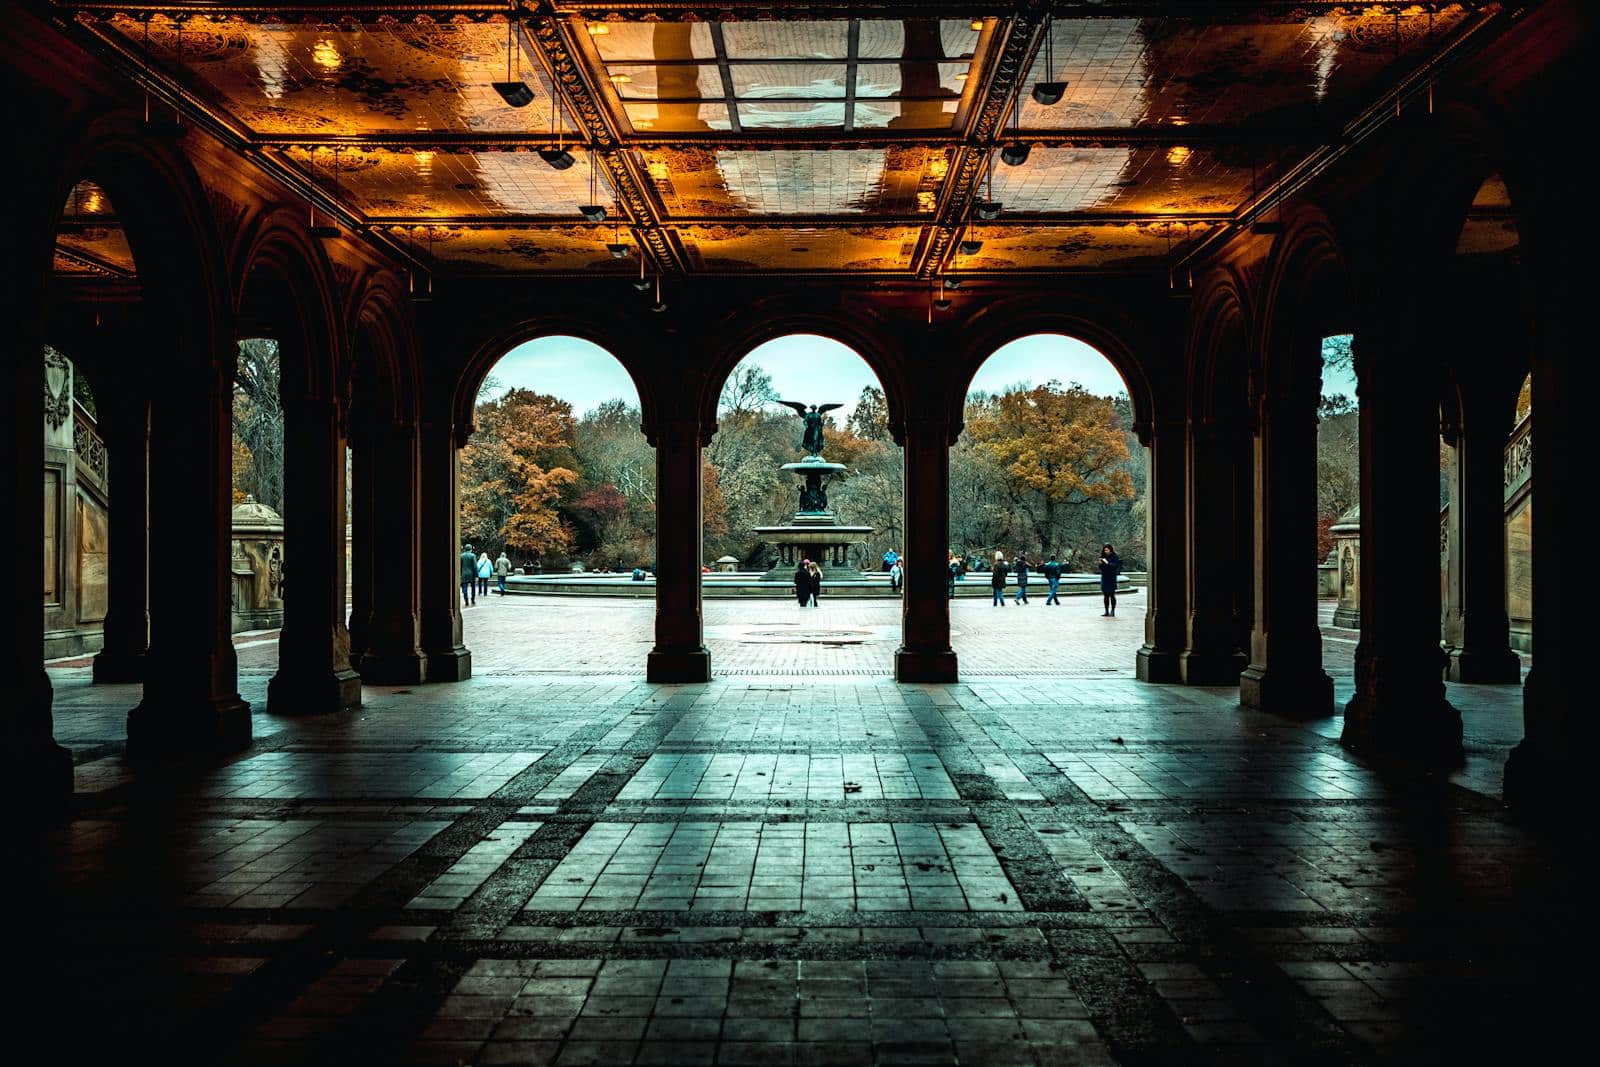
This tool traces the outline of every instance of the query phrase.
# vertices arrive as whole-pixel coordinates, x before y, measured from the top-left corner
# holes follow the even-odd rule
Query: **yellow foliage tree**
[[[574,452],[575,422],[568,402],[524,389],[512,389],[499,398],[479,405],[476,412],[477,431],[462,452],[462,508],[464,536],[481,547],[500,545],[537,556],[566,553],[573,544],[573,530],[561,517],[559,507],[579,482],[579,465]]]
[[[1076,540],[1064,524],[1074,506],[1092,502],[1110,503],[1133,498],[1135,490],[1127,465],[1129,453],[1116,408],[1110,399],[1093,395],[1076,384],[1065,388],[1055,381],[1029,389],[1016,389],[970,406],[966,430],[977,449],[1000,468],[1016,514],[1027,519],[1031,544],[1014,547],[1031,551],[1049,548],[1065,539]]]

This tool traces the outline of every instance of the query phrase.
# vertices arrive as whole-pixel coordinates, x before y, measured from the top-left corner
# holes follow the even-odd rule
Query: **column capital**
[[[674,416],[656,419],[646,430],[647,440],[652,447],[680,448],[691,447],[708,447],[718,427],[716,423],[704,424],[695,416]]]

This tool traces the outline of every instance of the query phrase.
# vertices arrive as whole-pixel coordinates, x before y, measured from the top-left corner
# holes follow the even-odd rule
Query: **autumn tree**
[[[477,432],[461,453],[463,536],[482,549],[504,547],[538,557],[565,554],[573,544],[575,534],[561,512],[580,478],[575,449],[575,423],[568,402],[524,389],[511,389],[498,398],[478,404],[476,415]]]
[[[234,443],[234,487],[237,498],[248,494],[286,517],[284,499],[284,417],[281,393],[281,373],[278,341],[254,337],[237,342],[232,420]]]
[[[860,438],[877,441],[890,440],[889,415],[885,394],[876,386],[868,386],[863,388],[854,408],[846,423],[846,428]]]
[[[969,413],[967,429],[976,453],[997,466],[1005,501],[1009,504],[1009,533],[1027,541],[1015,548],[1035,551],[1057,545],[1069,532],[1065,520],[1089,505],[1108,504],[1133,498],[1135,492],[1124,428],[1112,400],[1093,395],[1076,384],[1063,388],[1058,382],[1051,382],[1029,389],[1016,388],[977,404]]]

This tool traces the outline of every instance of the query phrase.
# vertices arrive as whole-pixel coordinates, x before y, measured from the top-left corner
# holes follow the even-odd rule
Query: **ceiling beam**
[[[872,215],[714,216],[674,217],[664,224],[665,229],[698,226],[731,227],[780,230],[799,228],[818,229],[853,229],[883,227],[927,227],[932,221],[929,215]],[[1014,228],[1066,228],[1138,224],[1142,225],[1219,224],[1231,222],[1237,217],[1231,212],[1168,214],[1124,212],[1090,212],[1029,215],[1013,214],[979,224],[983,230]],[[462,215],[433,217],[397,216],[371,216],[366,221],[373,227],[516,229],[565,229],[588,224],[598,232],[610,231],[611,223],[585,224],[567,216],[531,215]]]
[[[1021,0],[981,63],[981,84],[971,111],[963,145],[955,152],[936,211],[936,217],[916,268],[919,277],[929,278],[941,270],[958,233],[968,220],[982,179],[992,157],[995,134],[1001,129],[1022,79],[1039,44],[1048,12],[1048,0]]]
[[[1288,128],[1266,125],[1212,125],[1090,128],[1053,130],[1023,130],[1020,135],[1005,139],[1044,148],[1150,147],[1229,145],[1309,147],[1331,143],[1339,137],[1339,129],[1307,123]],[[817,150],[843,150],[894,147],[955,148],[967,144],[966,138],[955,135],[938,136],[925,131],[874,131],[849,134],[810,130],[793,130],[740,135],[717,131],[650,136],[628,135],[601,153],[622,150],[702,150],[711,146],[724,151]],[[487,134],[471,132],[397,131],[353,134],[286,133],[252,135],[251,144],[275,147],[346,147],[405,150],[535,150],[556,146],[558,140],[551,134]]]
[[[579,59],[580,53],[569,35],[566,20],[552,15],[547,4],[541,4],[537,12],[525,18],[518,30],[525,45],[539,57],[572,117],[578,122],[584,142],[595,150],[607,173],[616,196],[660,272],[682,273],[686,267],[663,231],[663,211],[656,201],[652,184],[622,147],[618,132],[590,74]]]

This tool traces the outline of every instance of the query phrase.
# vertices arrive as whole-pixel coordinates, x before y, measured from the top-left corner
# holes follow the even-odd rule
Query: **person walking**
[[[1059,606],[1058,589],[1062,568],[1054,553],[1049,553],[1047,561],[1041,569],[1048,584],[1047,606],[1053,604]]]
[[[511,564],[504,549],[495,562],[494,571],[497,580],[498,594],[504,596],[506,593],[506,582],[511,572]]]
[[[801,607],[807,606],[810,599],[810,588],[809,561],[802,558],[797,566],[793,577],[795,594],[798,602]]]
[[[808,586],[811,606],[820,607],[819,599],[822,588],[822,573],[817,562],[811,561],[809,565]]]
[[[474,605],[476,592],[476,559],[473,553],[473,547],[469,542],[464,548],[459,558],[460,579],[463,602],[463,607]]]
[[[1025,552],[1018,554],[1014,567],[1014,572],[1017,585],[1015,597],[1015,603],[1019,605],[1029,602],[1028,593],[1029,566]]]
[[[478,555],[475,568],[478,582],[478,593],[487,597],[489,581],[494,573],[494,565],[485,551]]]
[[[994,554],[993,565],[991,571],[991,582],[993,601],[993,606],[1005,606],[1005,591],[1007,568],[1002,551]]]
[[[889,572],[892,591],[899,592],[901,589],[903,578],[903,568],[900,560],[896,559],[892,565]]]
[[[899,559],[899,555],[895,549],[891,548],[884,552],[882,557],[883,569],[886,572],[890,572],[895,564]]]
[[[956,582],[961,573],[961,561],[955,553],[951,551],[947,565],[948,577],[948,597],[953,600],[955,594]]]
[[[1105,609],[1102,617],[1115,617],[1117,582],[1121,567],[1121,560],[1110,543],[1103,545],[1099,561],[1100,581]]]

